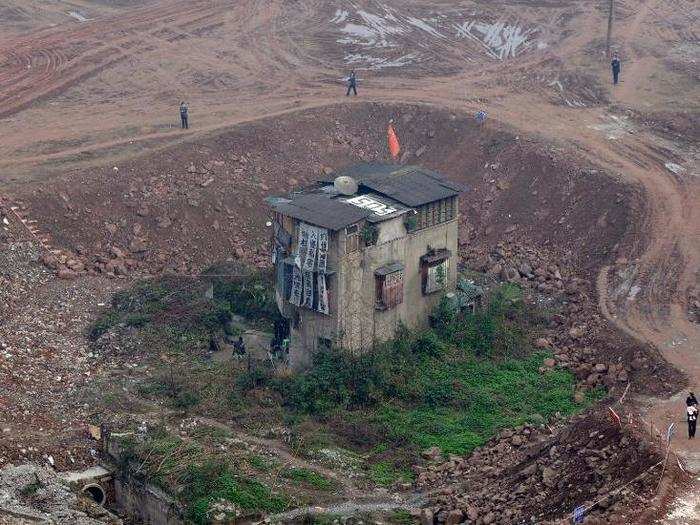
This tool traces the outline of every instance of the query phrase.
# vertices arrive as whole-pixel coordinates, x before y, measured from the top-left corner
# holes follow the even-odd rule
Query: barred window
[[[403,302],[403,293],[404,273],[402,265],[396,263],[378,269],[375,273],[375,304],[377,309],[390,309],[395,307]]]
[[[449,280],[450,262],[451,251],[444,249],[440,250],[434,250],[421,258],[421,274],[422,294],[427,295],[446,289]]]
[[[359,250],[359,228],[357,224],[349,226],[345,230],[346,235],[345,240],[345,253],[351,253]]]

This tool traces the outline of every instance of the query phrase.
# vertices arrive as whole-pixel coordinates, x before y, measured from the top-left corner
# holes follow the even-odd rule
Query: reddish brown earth
[[[125,1],[25,2],[0,0],[0,191],[6,215],[10,204],[26,204],[20,212],[50,236],[53,245],[76,253],[75,271],[149,272],[168,267],[187,272],[222,257],[241,257],[264,263],[262,198],[316,177],[322,170],[358,160],[385,159],[383,130],[389,117],[395,118],[407,161],[424,163],[472,186],[464,198],[467,222],[463,241],[487,250],[504,237],[538,247],[597,286],[598,314],[650,355],[657,352],[685,373],[689,385],[700,391],[698,282],[700,267],[700,187],[698,176],[697,7],[691,0],[617,0],[613,44],[623,57],[623,83],[612,89],[604,50],[607,2],[520,1],[472,2],[361,1],[355,8],[340,2],[294,1]],[[527,33],[526,43],[502,59],[471,24],[508,23]],[[682,395],[666,401],[653,397],[637,399],[658,429],[673,421],[682,425]],[[25,336],[16,334],[17,311],[4,308],[0,334],[28,360],[4,363],[15,370],[34,359]],[[60,307],[38,276],[17,293],[1,299],[26,310],[33,300]],[[672,446],[691,468],[699,468],[700,446],[677,433]],[[361,104],[346,103],[340,80],[352,66],[359,70]],[[38,390],[61,398],[61,389],[36,384],[11,401],[10,411],[19,410]],[[49,403],[35,403],[60,438],[70,435]],[[192,128],[184,133],[177,129],[177,103],[184,98],[190,102]],[[111,245],[125,250],[124,269],[109,267]],[[45,366],[52,367],[51,355],[67,369],[70,350],[46,355]],[[468,116],[486,108],[490,119],[479,129]],[[371,27],[360,11],[379,17],[381,25]],[[77,9],[89,20],[82,23],[65,14]],[[349,24],[374,28],[371,38],[353,28]],[[653,385],[634,385],[638,393]],[[78,422],[86,415],[68,412]],[[0,229],[0,242],[11,234]]]

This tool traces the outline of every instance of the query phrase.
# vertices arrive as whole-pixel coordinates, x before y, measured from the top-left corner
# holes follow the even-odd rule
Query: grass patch
[[[417,521],[411,514],[408,510],[402,509],[396,509],[393,513],[389,518],[389,522],[393,524],[400,525],[411,525],[417,523]]]
[[[374,440],[374,436],[391,437],[398,447],[412,446],[421,449],[436,445],[445,453],[465,454],[482,444],[502,428],[516,426],[527,422],[541,423],[558,413],[569,415],[583,408],[587,403],[575,404],[573,397],[575,381],[573,375],[564,370],[539,371],[543,360],[551,354],[534,351],[529,342],[531,335],[541,329],[547,318],[534,307],[526,304],[519,287],[504,284],[492,294],[488,308],[474,314],[463,314],[453,311],[444,301],[434,314],[434,329],[416,332],[402,329],[395,339],[366,354],[356,355],[340,350],[317,353],[308,371],[289,378],[278,379],[272,383],[291,410],[312,415],[321,421],[332,418],[355,421],[355,428],[366,434],[369,447],[384,442]],[[376,480],[385,482],[391,477],[376,466]]]
[[[273,493],[270,488],[257,481],[236,475],[226,464],[219,462],[208,462],[202,465],[190,467],[184,480],[183,498],[187,504],[187,518],[197,524],[204,524],[209,523],[209,511],[213,502],[223,500],[233,503],[245,513],[252,513],[265,512],[271,513],[282,512],[290,506],[290,500],[284,496]]]
[[[369,477],[374,483],[380,486],[388,487],[397,482],[412,482],[414,478],[413,472],[409,469],[405,468],[403,469],[395,467],[391,461],[381,461],[371,465],[369,471]]]
[[[138,328],[150,328],[161,337],[164,347],[167,343],[186,349],[194,343],[207,344],[211,332],[223,329],[234,313],[246,318],[252,326],[262,329],[271,329],[279,317],[274,297],[274,291],[271,274],[253,271],[241,266],[224,265],[208,269],[197,279],[174,277],[170,276],[157,279],[141,281],[130,289],[119,292],[113,296],[110,309],[93,324],[89,331],[90,338],[95,340],[110,329],[120,324]],[[232,335],[236,335],[235,329],[231,329]]]
[[[308,469],[302,468],[291,468],[284,471],[282,475],[294,483],[311,487],[321,490],[330,490],[333,486],[333,482],[320,474]]]
[[[268,472],[278,464],[277,462],[269,458],[264,457],[259,455],[252,455],[247,458],[248,464],[253,468],[258,471],[263,472]]]
[[[126,474],[136,476],[161,487],[172,494],[177,494],[186,511],[186,517],[190,522],[200,524],[209,523],[209,516],[212,504],[221,500],[232,503],[243,514],[249,514],[285,511],[292,503],[286,496],[278,494],[261,482],[238,474],[239,469],[232,465],[227,457],[214,454],[193,443],[184,441],[161,430],[156,430],[142,438],[127,438],[121,440],[120,469]]]

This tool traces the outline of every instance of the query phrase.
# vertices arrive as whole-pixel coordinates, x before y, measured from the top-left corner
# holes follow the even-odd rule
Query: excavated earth
[[[570,369],[579,381],[576,394],[603,384],[611,394],[597,408],[575,420],[503,434],[469,457],[419,466],[419,487],[427,498],[423,521],[494,523],[567,517],[574,505],[590,502],[589,512],[608,523],[648,523],[652,518],[634,511],[646,506],[671,525],[698,523],[700,491],[672,468],[659,485],[660,435],[671,421],[682,425],[680,385],[697,385],[699,297],[698,185],[698,7],[690,0],[617,0],[612,44],[623,56],[623,83],[610,87],[604,35],[608,2],[514,0],[454,2],[414,0],[343,2],[260,0],[86,0],[45,2],[0,0],[0,120],[3,130],[0,151],[0,464],[37,462],[67,471],[96,463],[98,453],[85,425],[100,419],[87,394],[93,384],[110,376],[109,362],[93,351],[84,334],[113,293],[140,277],[168,272],[193,273],[217,261],[236,259],[268,266],[265,196],[286,193],[353,161],[386,161],[385,126],[393,117],[403,147],[400,162],[427,165],[470,187],[462,197],[461,253],[463,265],[527,287],[542,300],[564,305],[539,345],[555,354],[542,373],[555,366]],[[677,432],[672,447],[687,464],[700,463],[700,450]],[[360,70],[360,97],[343,100],[342,78],[351,67]],[[177,130],[177,101],[190,100],[192,130]],[[471,116],[482,108],[490,114],[481,127]],[[622,417],[620,425],[605,412],[611,403]],[[629,384],[626,403],[616,403]]]

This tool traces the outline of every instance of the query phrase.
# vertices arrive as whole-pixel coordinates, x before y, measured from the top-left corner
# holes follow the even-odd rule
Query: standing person
[[[353,70],[347,80],[348,84],[348,86],[346,96],[350,95],[351,90],[353,91],[355,96],[357,95],[357,88],[356,90],[357,80],[356,75],[354,70]]]
[[[186,102],[182,101],[180,105],[180,107],[181,125],[182,129],[188,129],[188,105]]]
[[[698,414],[698,408],[695,406],[688,406],[687,411],[688,431],[689,439],[694,439],[696,431],[697,420]]]
[[[621,67],[621,62],[617,52],[615,52],[611,61],[611,65],[613,77],[613,81],[614,85],[618,84],[619,75]]]
[[[697,408],[698,402],[693,392],[691,391],[686,399],[686,404],[688,407],[692,406],[696,406]]]

